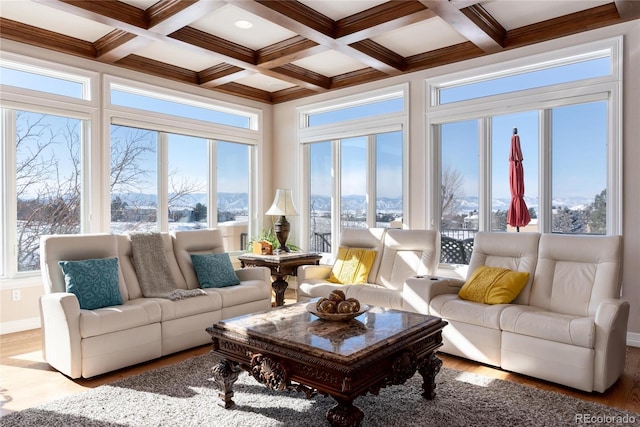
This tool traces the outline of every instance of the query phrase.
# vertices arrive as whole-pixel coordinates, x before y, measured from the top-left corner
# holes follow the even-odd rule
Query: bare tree
[[[43,114],[36,114],[20,111],[16,113],[16,166],[17,218],[18,270],[24,272],[39,269],[39,246],[40,236],[47,234],[61,234],[78,233],[80,224],[80,169],[79,120],[59,118]],[[61,165],[60,155],[69,158],[69,168]],[[64,121],[64,125],[56,125],[53,121]]]
[[[460,210],[461,202],[464,195],[463,189],[464,175],[457,169],[448,164],[443,169],[441,181],[441,212],[443,224],[450,221],[457,216]]]
[[[31,112],[16,111],[16,171],[18,271],[30,271],[39,269],[39,248],[40,236],[48,234],[72,234],[80,232],[82,166],[81,157],[81,120]],[[133,193],[139,191],[149,179],[157,178],[142,160],[147,156],[156,152],[156,132],[138,129],[133,132],[128,132],[120,140],[115,134],[111,146],[111,172],[110,192]],[[179,182],[171,178],[172,190],[169,199],[173,201],[202,189],[195,181],[186,179]],[[152,214],[147,213],[132,224],[134,228],[156,221],[156,211]],[[118,209],[131,206],[120,201]]]

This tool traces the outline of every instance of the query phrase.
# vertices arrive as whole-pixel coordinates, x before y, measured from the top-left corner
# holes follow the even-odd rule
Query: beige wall
[[[426,224],[426,185],[428,174],[425,149],[425,79],[502,61],[514,59],[580,44],[623,35],[624,39],[623,156],[623,222],[624,246],[623,297],[631,303],[628,343],[640,347],[640,193],[637,189],[640,182],[640,169],[637,165],[640,160],[640,19],[635,21],[556,40],[530,47],[503,52],[498,54],[401,76],[374,83],[277,105],[274,108],[274,139],[280,157],[274,158],[274,186],[296,186],[300,180],[293,180],[287,168],[298,160],[299,152],[296,143],[296,107],[314,103],[340,96],[346,96],[396,84],[408,82],[410,86],[409,164],[410,172],[408,217],[404,221],[411,228],[431,228],[431,224]],[[292,220],[292,230],[298,226]]]

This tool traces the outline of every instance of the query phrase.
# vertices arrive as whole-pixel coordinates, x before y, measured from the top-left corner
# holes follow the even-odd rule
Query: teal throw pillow
[[[81,309],[91,310],[104,307],[123,304],[122,296],[119,289],[118,270],[118,262],[117,258],[110,258],[106,259],[92,259],[76,261],[59,261],[59,264],[64,274],[66,291],[75,294],[78,298]]]
[[[201,288],[218,288],[230,286],[239,285],[240,281],[233,267],[228,253],[214,254],[191,254],[192,262]]]

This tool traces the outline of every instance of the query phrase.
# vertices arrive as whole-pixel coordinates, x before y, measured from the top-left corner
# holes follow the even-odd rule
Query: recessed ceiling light
[[[253,27],[253,23],[249,21],[245,20],[239,20],[234,23],[236,27],[244,29],[249,29]]]

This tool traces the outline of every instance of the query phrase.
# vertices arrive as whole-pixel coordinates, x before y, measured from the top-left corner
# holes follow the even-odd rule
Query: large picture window
[[[405,132],[407,116],[406,88],[389,88],[384,92],[370,93],[347,99],[334,101],[332,110],[331,105],[315,105],[300,110],[302,127],[299,131],[305,162],[302,195],[306,203],[303,209],[303,230],[309,230],[308,235],[303,237],[308,243],[310,252],[335,253],[342,228],[389,227],[403,222],[405,216],[406,176],[406,137]],[[319,126],[315,119],[325,120],[329,116],[333,125],[326,127]]]
[[[608,51],[599,44],[593,54],[585,53],[577,56],[575,68],[571,66],[572,56],[564,60],[548,61],[549,56],[529,59],[543,63],[562,63],[562,67],[552,66],[542,70],[533,65],[509,73],[517,85],[509,88],[509,81],[501,77],[492,80],[485,70],[475,70],[485,83],[475,83],[471,77],[463,79],[466,83],[455,87],[458,99],[441,102],[437,96],[432,98],[432,105],[426,116],[431,128],[432,153],[440,153],[431,159],[441,190],[430,212],[438,221],[443,238],[441,262],[465,264],[476,231],[520,232],[530,231],[572,234],[620,234],[620,190],[620,139],[611,127],[618,122],[617,100],[621,78],[612,63],[619,64],[617,40],[610,40]],[[507,215],[512,196],[509,171],[511,140],[514,134],[518,135],[523,158],[525,199],[531,220],[524,226],[508,224]],[[481,103],[475,100],[475,89],[490,86],[497,90],[496,96],[486,96]],[[447,92],[448,84],[442,83],[442,89],[433,89],[441,83],[433,82],[430,89],[432,93]],[[462,90],[467,83],[471,90],[465,96]],[[543,83],[535,80],[541,75],[545,76]],[[497,80],[503,85],[500,89],[494,84]]]

